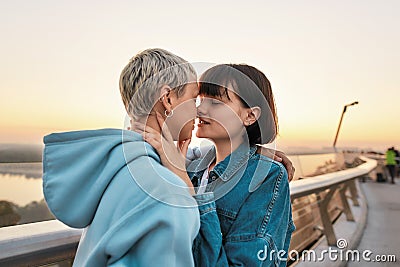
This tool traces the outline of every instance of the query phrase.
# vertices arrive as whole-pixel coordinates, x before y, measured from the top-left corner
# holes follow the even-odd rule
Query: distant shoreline
[[[42,162],[42,157],[43,145],[39,144],[0,144],[0,163],[35,163]],[[336,153],[332,147],[325,147],[318,149],[314,148],[298,147],[284,147],[280,148],[276,148],[285,152],[289,156],[308,155],[325,154]],[[343,148],[337,148],[338,153],[349,149]],[[349,150],[356,151],[361,149],[354,148]]]
[[[35,179],[42,178],[42,163],[40,162],[19,162],[17,163],[0,163],[0,175],[7,177],[8,175],[15,176],[18,178],[23,177],[26,179]]]
[[[42,162],[42,155],[43,145],[36,145],[30,144],[26,145],[18,144],[0,144],[0,163],[21,163],[38,162]]]

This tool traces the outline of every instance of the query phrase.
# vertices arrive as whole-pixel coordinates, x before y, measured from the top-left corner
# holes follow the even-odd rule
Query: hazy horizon
[[[28,143],[41,144],[43,136],[52,132],[104,128],[123,128],[125,115],[118,87],[119,74],[130,58],[140,51],[152,47],[161,47],[181,56],[190,62],[233,63],[247,63],[261,69],[271,82],[277,106],[280,129],[277,147],[331,147],[343,106],[358,100],[360,105],[349,107],[344,117],[337,146],[367,148],[383,150],[390,146],[400,147],[400,125],[396,124],[400,97],[400,49],[400,17],[397,13],[400,8],[400,1],[393,0],[323,1],[307,0],[291,2],[261,1],[254,0],[235,3],[228,1],[215,2],[207,0],[190,4],[178,0],[156,3],[138,3],[118,0],[111,3],[93,0],[81,2],[40,0],[23,2],[6,0],[0,2],[0,27],[2,34],[0,70],[2,74],[0,81],[1,96],[0,143]]]

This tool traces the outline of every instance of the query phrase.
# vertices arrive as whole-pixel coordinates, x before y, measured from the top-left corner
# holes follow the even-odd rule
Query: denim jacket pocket
[[[242,233],[242,234],[227,236],[225,248],[232,261],[233,260],[237,262],[234,263],[240,263],[240,266],[272,266],[277,267],[281,265],[281,262],[278,256],[278,250],[276,245],[273,239],[270,235],[266,234],[261,236],[253,233]]]
[[[229,232],[229,231],[231,228],[236,219],[237,215],[237,213],[236,212],[220,208],[217,207],[217,214],[220,222],[222,235],[223,235],[223,239]]]

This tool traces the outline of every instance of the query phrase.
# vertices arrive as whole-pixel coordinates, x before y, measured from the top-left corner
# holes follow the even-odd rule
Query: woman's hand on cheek
[[[142,135],[144,140],[150,144],[157,152],[159,154],[162,165],[164,166],[181,178],[188,186],[193,196],[194,193],[193,186],[189,177],[186,172],[185,159],[183,155],[182,157],[183,150],[186,151],[191,140],[187,140],[178,143],[178,148],[175,144],[172,137],[170,132],[164,122],[162,116],[158,114],[157,116],[157,120],[162,130],[162,134],[157,131],[149,126],[143,124],[138,122],[132,122],[132,130],[136,131]]]

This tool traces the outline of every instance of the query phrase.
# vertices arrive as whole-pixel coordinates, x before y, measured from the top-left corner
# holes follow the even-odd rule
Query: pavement
[[[368,211],[366,227],[364,231],[360,242],[357,249],[362,256],[365,253],[366,258],[370,259],[369,263],[361,257],[360,261],[349,261],[347,264],[348,267],[369,266],[375,266],[379,267],[390,266],[400,266],[400,179],[396,179],[396,184],[386,183],[380,183],[370,180],[364,183],[360,183],[360,186],[363,191],[368,204]],[[389,262],[394,257],[396,258],[396,262]]]

